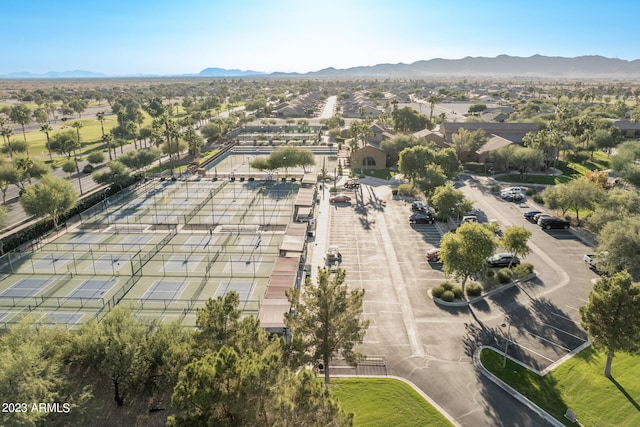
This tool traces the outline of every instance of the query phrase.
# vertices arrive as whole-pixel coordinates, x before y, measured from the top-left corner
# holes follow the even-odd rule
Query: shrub
[[[291,180],[291,182],[296,182],[296,178],[294,177],[292,177]]]
[[[439,298],[445,301],[451,302],[455,299],[460,299],[463,297],[463,293],[462,288],[451,283],[447,281],[441,283],[438,287],[432,289],[432,296],[435,298]],[[448,298],[450,297],[447,295],[451,295],[450,299],[444,299],[446,294]]]
[[[499,185],[495,184],[491,186],[490,189],[491,192],[496,193],[500,191],[501,189],[501,187]]]
[[[393,196],[397,196],[398,194],[398,189],[392,189],[392,194]]]
[[[88,164],[84,166],[82,170],[82,173],[89,174],[93,172],[94,171],[94,167],[90,164]]]
[[[399,185],[397,189],[397,194],[401,196],[413,197],[415,195],[416,191],[412,184],[406,183]]]
[[[486,276],[489,278],[493,278],[495,275],[495,271],[491,269],[488,269],[486,273]]]
[[[528,188],[525,193],[528,196],[533,196],[537,194],[537,190],[534,188]]]
[[[449,302],[453,302],[455,298],[455,296],[453,292],[451,291],[444,291],[440,298],[444,301]]]
[[[250,177],[249,176],[248,181],[250,181],[250,182],[255,180],[255,178],[254,177]]]
[[[432,296],[435,298],[441,298],[443,293],[445,292],[445,290],[442,286],[438,286],[432,289]]]
[[[511,282],[513,273],[509,268],[501,268],[497,273],[497,277],[498,281],[502,284],[505,284]]]
[[[533,272],[533,265],[530,263],[522,263],[513,268],[513,276],[517,278],[521,278]]]
[[[473,162],[468,162],[464,163],[464,170],[466,170],[472,173],[485,173],[486,168],[485,164],[481,163]]]
[[[286,177],[282,177],[281,180],[281,182],[286,182]]]
[[[544,204],[544,202],[543,198],[540,193],[535,193],[532,197],[533,201],[540,204]]]
[[[230,177],[230,181],[233,182],[235,181],[235,177]]]
[[[474,297],[479,296],[481,295],[483,291],[483,287],[479,282],[473,281],[468,284],[467,284],[465,288],[466,290],[466,294],[470,297]]]

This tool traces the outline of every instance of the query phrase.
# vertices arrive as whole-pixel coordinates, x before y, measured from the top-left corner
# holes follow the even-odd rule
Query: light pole
[[[505,337],[505,347],[504,354],[503,363],[502,367],[505,368],[506,364],[508,348],[510,341],[510,323],[509,321],[505,319],[507,324],[503,323],[502,323],[501,327],[507,326],[507,333]]]

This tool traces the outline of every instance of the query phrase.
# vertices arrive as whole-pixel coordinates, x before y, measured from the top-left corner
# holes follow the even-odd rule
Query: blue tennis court
[[[245,281],[222,281],[219,285],[213,297],[214,299],[219,297],[223,297],[231,291],[235,291],[239,296],[240,301],[245,301],[249,300],[253,292],[255,286],[255,282]]]
[[[24,279],[21,279],[4,291],[0,293],[0,298],[27,298],[33,296],[47,287],[53,282],[53,279],[28,278]]]
[[[215,245],[216,241],[219,240],[219,236],[212,236],[208,233],[205,235],[200,235],[190,236],[181,247],[184,250],[192,251],[198,248],[206,247]]]
[[[154,282],[140,300],[143,301],[166,300],[175,300],[179,299],[182,293],[187,286],[189,282],[187,281],[158,280]]]
[[[111,289],[117,282],[116,280],[92,279],[88,279],[83,282],[71,292],[67,295],[66,299],[100,299],[111,290]]]
[[[223,269],[223,273],[238,274],[255,274],[257,270],[259,270],[261,264],[262,258],[261,256],[247,255],[242,256],[230,256],[229,260]]]
[[[105,254],[107,255],[102,255],[98,258],[94,260],[93,265],[89,265],[85,270],[94,271],[106,271],[111,272],[116,271],[126,264],[130,259],[130,255],[126,254]]]
[[[56,271],[61,269],[68,264],[74,259],[74,253],[65,253],[63,254],[50,254],[44,258],[41,258],[31,262],[34,270],[35,271],[39,271],[43,270],[48,271]]]
[[[45,323],[64,324],[78,324],[85,315],[82,313],[73,313],[56,312],[52,313],[45,314],[42,319]]]
[[[199,264],[204,258],[203,256],[181,255],[174,255],[168,260],[166,260],[163,269],[164,272],[179,272],[183,271],[190,272],[194,272]]]
[[[122,240],[122,244],[129,245],[145,245],[150,243],[153,239],[153,237],[148,235],[128,235]]]

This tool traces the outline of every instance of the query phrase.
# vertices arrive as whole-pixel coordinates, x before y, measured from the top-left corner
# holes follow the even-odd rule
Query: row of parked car
[[[520,258],[513,254],[504,252],[506,253],[498,253],[486,259],[488,266],[492,268],[499,268],[520,265]],[[429,262],[440,263],[440,248],[436,247],[427,251],[426,254],[427,261]]]
[[[523,213],[524,218],[530,221],[534,222],[544,229],[568,229],[570,226],[570,222],[565,220],[548,214],[539,210],[532,209],[528,210]]]

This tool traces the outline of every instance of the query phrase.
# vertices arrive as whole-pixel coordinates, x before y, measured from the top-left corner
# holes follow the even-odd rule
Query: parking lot
[[[534,207],[529,200],[509,202],[489,193],[486,183],[467,181],[461,183],[461,189],[473,201],[480,220],[497,219],[503,226],[521,225],[533,231],[530,243],[533,252],[523,260],[534,264],[538,278],[466,308],[441,307],[433,302],[428,291],[443,281],[444,277],[437,264],[430,265],[425,258],[426,250],[439,245],[440,236],[448,230],[447,224],[409,224],[410,205],[391,196],[391,188],[383,182],[367,177],[359,189],[344,193],[353,197],[351,204],[332,205],[328,244],[339,245],[343,258],[342,266],[347,272],[346,281],[348,286],[365,288],[364,316],[371,321],[361,350],[369,355],[383,358],[389,373],[406,377],[418,385],[464,425],[537,425],[538,419],[504,393],[479,378],[471,362],[472,351],[480,345],[492,345],[500,349],[507,347],[508,355],[542,372],[583,345],[587,337],[579,325],[578,307],[584,304],[596,276],[583,264],[582,255],[590,249],[569,230],[543,230],[523,218],[522,211]]]

